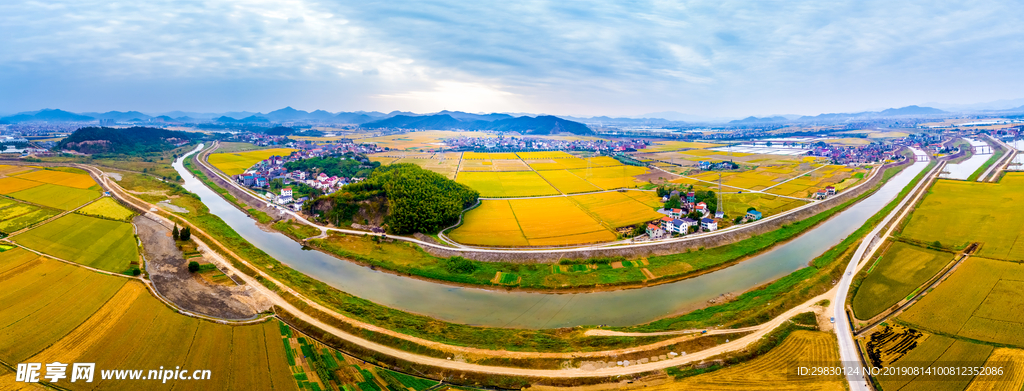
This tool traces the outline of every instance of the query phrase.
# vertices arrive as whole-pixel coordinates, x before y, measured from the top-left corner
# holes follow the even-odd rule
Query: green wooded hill
[[[175,143],[182,141],[192,141],[202,138],[203,134],[146,127],[117,128],[97,127],[88,127],[79,129],[58,143],[57,150],[73,150],[85,153],[94,154],[102,153],[109,154],[126,154],[131,155],[165,151],[175,148]]]
[[[389,231],[396,234],[407,234],[416,232],[435,233],[442,229],[455,223],[463,209],[475,203],[479,197],[479,193],[442,175],[423,169],[413,164],[395,164],[376,168],[365,181],[345,186],[333,194],[321,197],[312,202],[307,203],[305,207],[310,214],[317,215],[337,225],[352,221],[353,217],[362,209],[379,203],[371,202],[383,200],[386,204],[383,220]]]

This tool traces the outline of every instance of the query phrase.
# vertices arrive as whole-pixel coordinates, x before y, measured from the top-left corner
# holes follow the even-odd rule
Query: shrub
[[[200,265],[199,263],[195,261],[191,261],[188,265],[188,269],[189,271],[194,273],[200,270]]]
[[[478,265],[474,261],[458,256],[442,259],[440,263],[443,268],[449,272],[455,274],[470,274],[474,272],[478,269]]]

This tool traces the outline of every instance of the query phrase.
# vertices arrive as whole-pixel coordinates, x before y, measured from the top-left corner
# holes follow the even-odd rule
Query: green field
[[[99,200],[88,205],[75,212],[85,215],[104,218],[121,221],[127,221],[135,214],[131,210],[127,209],[112,198],[108,197],[104,197]]]
[[[95,190],[82,189],[50,184],[42,184],[42,185],[19,191],[8,194],[10,197],[46,206],[64,210],[69,210],[81,206],[89,201],[100,197],[101,193]]]
[[[33,205],[22,203],[4,198],[0,198],[0,232],[7,233],[12,233],[60,213],[59,211],[49,208],[43,208]]]
[[[114,272],[121,272],[126,270],[131,262],[138,260],[138,253],[133,229],[131,224],[74,214],[69,214],[43,225],[35,228],[15,237],[16,242],[37,251],[70,261]]]
[[[1024,231],[1024,211],[1019,206],[1024,200],[1024,173],[1007,173],[1000,183],[985,183],[945,180],[938,180],[911,217],[908,224],[902,231],[902,236],[930,244],[936,241],[947,247],[962,248],[972,242],[980,242],[982,246],[977,255],[989,258],[1013,260],[1024,260],[1024,240],[1019,240],[1020,232]]]
[[[1024,310],[1024,264],[973,257],[964,261],[951,276],[898,317],[904,321],[928,330],[984,341],[1015,346],[1024,346],[1024,319],[1020,315]]]
[[[953,254],[928,249],[901,242],[895,242],[888,249],[881,259],[863,281],[853,298],[852,307],[857,318],[865,320],[870,319],[908,296],[937,273],[953,259]]]
[[[530,171],[520,172],[462,172],[458,174],[457,182],[462,183],[480,192],[480,197],[527,197],[532,196],[555,195],[560,194],[540,176],[536,172]]]

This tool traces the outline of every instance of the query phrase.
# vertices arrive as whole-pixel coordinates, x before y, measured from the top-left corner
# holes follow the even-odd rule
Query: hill
[[[79,129],[58,143],[56,148],[62,150],[72,150],[84,153],[95,154],[99,153],[120,154],[138,154],[165,151],[174,148],[182,142],[189,142],[202,138],[202,134],[145,127],[135,127],[122,129],[101,127],[88,127]]]
[[[354,221],[361,222],[361,218],[383,222],[389,233],[406,234],[418,232],[434,233],[457,222],[461,211],[477,201],[479,193],[442,175],[421,168],[413,164],[394,164],[375,168],[366,180],[345,186],[335,193],[318,198],[304,207],[308,213],[318,216],[336,225]]]
[[[91,121],[96,119],[89,116],[81,115],[57,109],[45,109],[33,114],[23,113],[17,115],[1,118],[0,120],[11,123],[41,121],[57,121],[78,122]]]
[[[928,107],[921,107],[914,105],[901,108],[892,108],[879,112],[880,115],[886,116],[909,115],[925,115],[940,114],[947,113],[944,111],[939,109]]]
[[[458,119],[447,113],[423,116],[396,115],[390,118],[362,124],[361,127],[368,129],[397,128],[409,129],[452,130],[485,130],[515,132],[523,134],[552,134],[556,133],[593,134],[592,130],[584,124],[552,116],[523,117],[498,119],[491,121],[472,118],[495,116],[502,116],[502,114],[493,114],[488,116],[476,115],[476,117],[465,116],[465,120]]]

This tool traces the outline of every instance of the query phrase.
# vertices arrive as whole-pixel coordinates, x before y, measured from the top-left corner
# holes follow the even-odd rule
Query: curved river
[[[185,188],[198,195],[205,204],[244,238],[270,255],[293,268],[348,293],[389,307],[453,322],[474,325],[540,329],[603,324],[615,326],[626,326],[644,323],[692,309],[725,293],[739,293],[786,275],[802,267],[850,234],[895,197],[928,164],[916,163],[893,178],[879,191],[799,237],[734,266],[693,278],[645,288],[593,293],[555,294],[499,291],[452,286],[380,272],[313,250],[304,250],[300,244],[282,234],[263,231],[250,218],[209,189],[184,168],[180,158],[173,165],[185,180]]]

